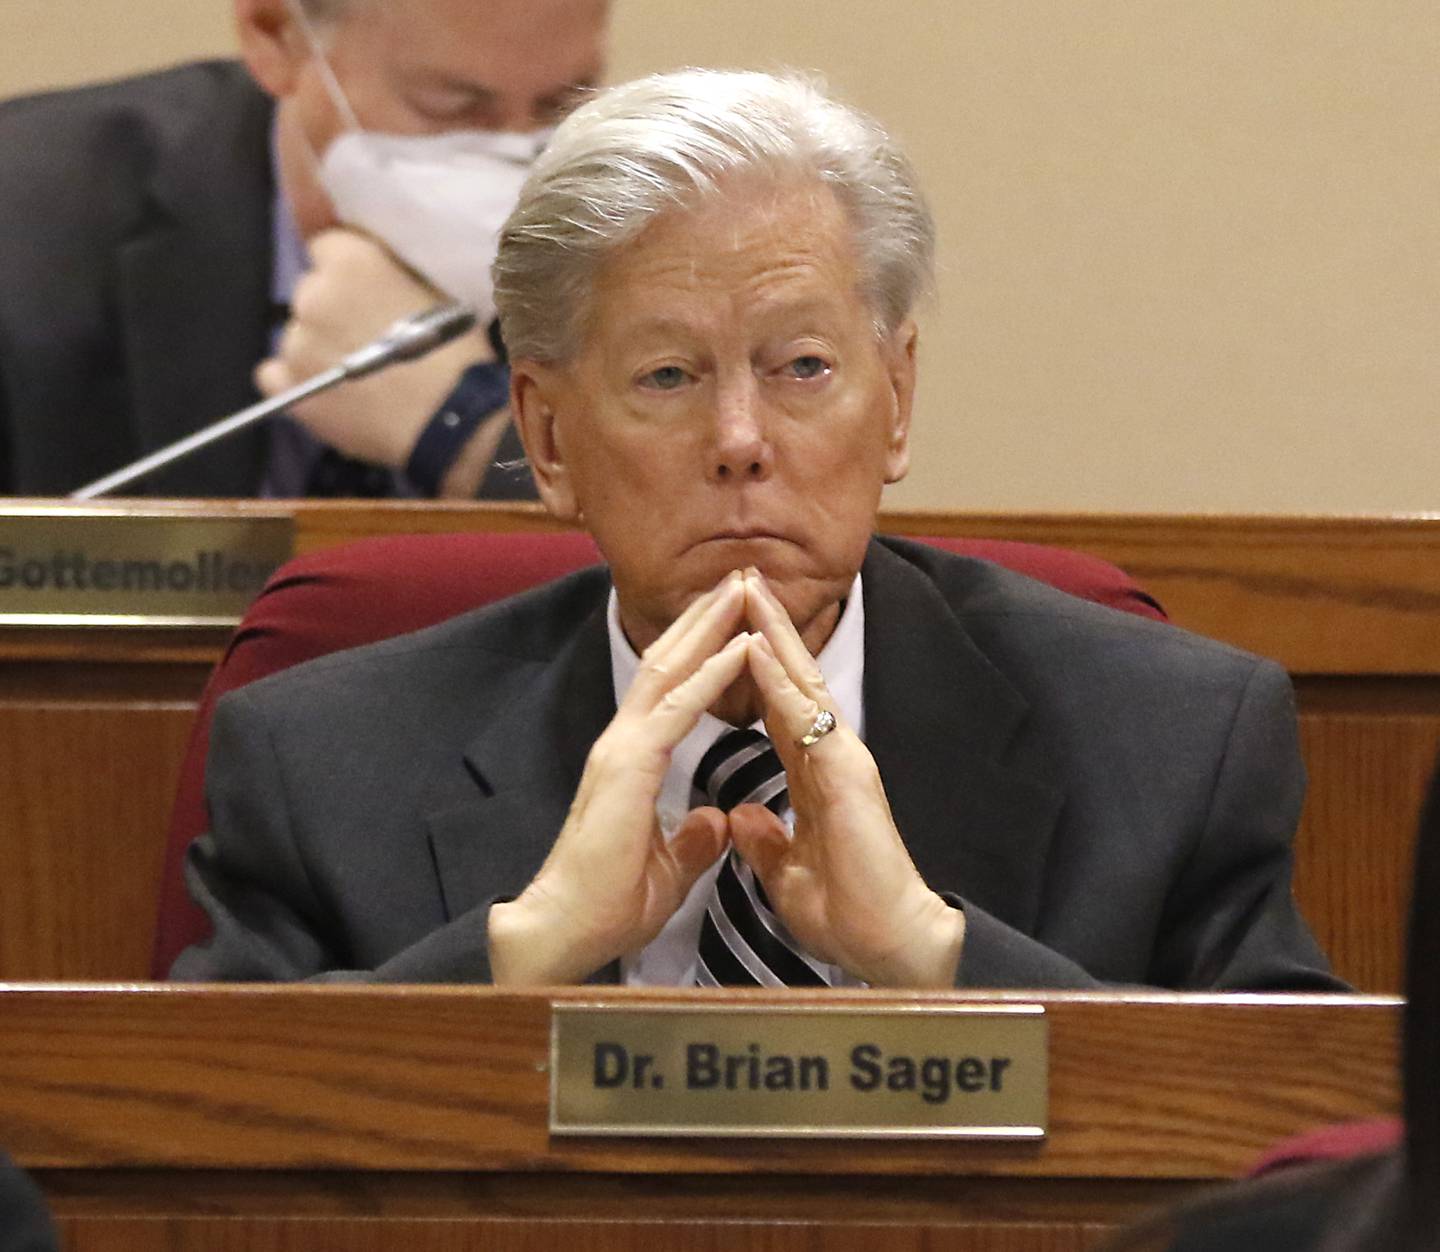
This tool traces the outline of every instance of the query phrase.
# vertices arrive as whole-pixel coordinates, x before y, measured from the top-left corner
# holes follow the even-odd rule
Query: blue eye
[[[787,367],[795,377],[802,379],[818,378],[829,371],[829,364],[823,358],[813,355],[806,355],[799,357],[788,363]]]
[[[680,367],[671,365],[660,367],[643,376],[641,380],[642,385],[658,390],[673,390],[683,385],[687,378],[686,372]]]

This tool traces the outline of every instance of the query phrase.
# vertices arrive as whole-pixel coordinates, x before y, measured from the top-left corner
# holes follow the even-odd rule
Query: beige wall
[[[228,0],[0,0],[0,96],[102,79],[198,57],[231,54],[234,48]]]
[[[1167,511],[1351,512],[1440,510],[1440,6],[1429,0],[927,0],[880,4],[873,0],[618,0],[615,52],[618,77],[683,63],[817,67],[844,96],[874,111],[909,144],[935,203],[943,237],[940,297],[923,315],[923,375],[913,475],[889,499],[896,506]],[[224,0],[0,0],[0,92],[75,80],[227,47]]]

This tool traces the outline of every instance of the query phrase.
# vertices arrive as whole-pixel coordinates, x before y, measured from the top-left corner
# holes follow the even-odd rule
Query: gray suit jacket
[[[1081,601],[995,566],[901,540],[874,541],[864,564],[866,733],[905,843],[926,882],[965,907],[967,931],[961,986],[1085,987],[1127,982],[1180,988],[1338,988],[1292,903],[1290,842],[1304,789],[1288,680],[1277,666],[1176,629]],[[191,847],[189,886],[216,926],[212,941],[181,954],[174,979],[366,978],[381,981],[486,981],[488,907],[521,891],[539,867],[564,819],[591,744],[615,712],[604,611],[609,582],[595,568],[415,634],[317,660],[241,689],[222,700],[214,722],[208,784],[213,830]],[[614,981],[614,963],[594,977]]]

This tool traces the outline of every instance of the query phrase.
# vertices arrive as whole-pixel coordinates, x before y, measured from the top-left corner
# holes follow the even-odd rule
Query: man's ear
[[[234,0],[235,21],[241,54],[254,78],[267,93],[278,100],[294,92],[299,73],[311,56],[311,50],[289,0]]]
[[[511,360],[511,413],[523,443],[539,496],[549,512],[562,522],[577,522],[580,518],[580,511],[561,441],[557,434],[556,412],[568,389],[561,368],[525,360]]]
[[[890,335],[885,356],[893,402],[887,433],[886,468],[886,483],[897,483],[907,474],[909,465],[909,441],[916,380],[918,329],[913,319],[907,319]]]

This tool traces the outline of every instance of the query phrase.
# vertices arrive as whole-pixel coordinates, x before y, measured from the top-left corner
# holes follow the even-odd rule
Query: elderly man
[[[209,781],[213,829],[191,849],[190,887],[214,920],[214,939],[177,960],[175,978],[357,978],[549,984],[595,979],[657,984],[1091,987],[1109,981],[1188,987],[1335,987],[1291,900],[1289,842],[1302,790],[1287,683],[1278,667],[1167,627],[1085,603],[990,565],[871,535],[882,487],[906,473],[917,352],[912,306],[930,276],[933,228],[907,161],[876,125],[790,78],[691,71],[611,89],[573,114],[539,160],[501,237],[495,287],[513,369],[512,404],[544,504],[591,531],[609,564],[424,632],[297,668],[226,697],[215,721]]]
[[[233,0],[245,65],[215,61],[0,105],[0,493],[62,494],[323,368],[403,316],[452,295],[492,309],[487,274],[496,234],[546,133],[603,69],[606,0]],[[476,495],[534,494],[525,474],[488,472],[494,459],[518,460],[518,442],[507,437],[508,380],[485,333],[478,331],[428,358],[310,401],[265,430],[251,429],[144,482],[141,490],[168,495]]]

